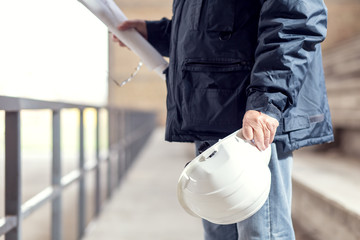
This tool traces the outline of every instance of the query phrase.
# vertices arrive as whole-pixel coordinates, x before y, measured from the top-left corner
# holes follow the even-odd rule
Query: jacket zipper
[[[228,67],[241,66],[249,66],[252,64],[248,61],[230,62],[200,62],[190,61],[185,63],[185,66],[206,66],[221,67],[225,67],[230,66]]]
[[[189,62],[185,62],[185,66],[190,67],[188,66],[195,67],[204,67],[223,68],[229,68],[244,67],[248,68],[250,70],[252,66],[252,63],[249,61],[245,61],[227,62],[210,62],[192,61],[187,61]]]
[[[177,62],[176,56],[177,56],[177,43],[179,32],[178,30],[180,22],[184,4],[184,0],[177,0],[174,6],[174,14],[173,12],[176,21],[175,21],[173,26],[172,31],[176,30],[176,32],[174,35],[174,39],[170,39],[170,47],[171,47],[170,51],[173,53],[172,58],[170,63],[173,67],[172,76],[168,76],[170,77],[168,78],[174,80],[172,81],[169,80],[169,87],[170,87],[172,92],[173,98],[176,98],[175,89],[174,79],[176,79],[177,66],[176,62]],[[166,132],[166,134],[168,137],[171,142],[172,140],[172,134],[171,136],[169,132]],[[169,122],[169,126],[167,127],[167,131],[170,129],[173,121],[173,119]],[[176,11],[179,11],[178,15],[176,16]]]

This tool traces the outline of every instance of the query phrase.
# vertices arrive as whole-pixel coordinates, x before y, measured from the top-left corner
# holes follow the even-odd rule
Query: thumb
[[[118,26],[118,30],[123,30],[121,31],[127,30],[131,28],[136,28],[138,25],[139,24],[138,21],[130,20],[128,20],[123,22]]]
[[[146,22],[143,20],[128,20],[124,22],[118,26],[118,30],[122,31],[130,29],[134,29],[137,31],[146,39],[148,38],[147,31]]]

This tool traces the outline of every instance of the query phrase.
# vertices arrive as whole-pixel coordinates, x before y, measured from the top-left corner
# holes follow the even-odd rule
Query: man
[[[333,141],[333,134],[325,87],[320,44],[325,39],[327,23],[327,10],[322,0],[261,0],[257,1],[233,0],[175,0],[173,6],[173,16],[171,20],[163,18],[159,21],[146,21],[138,20],[128,21],[119,26],[120,31],[135,27],[162,55],[170,57],[169,67],[165,72],[167,76],[167,108],[166,141],[195,142],[198,147],[205,141],[213,143],[238,129],[242,128],[245,139],[252,140],[260,151],[271,145],[272,153],[269,165],[272,175],[272,183],[268,200],[260,210],[250,218],[236,224],[226,225],[218,225],[203,220],[206,240],[281,239],[288,240],[295,239],[291,218],[291,179],[292,151],[305,146]]]

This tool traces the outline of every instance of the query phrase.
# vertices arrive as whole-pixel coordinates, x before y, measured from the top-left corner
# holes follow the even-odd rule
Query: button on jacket
[[[325,86],[320,43],[325,39],[327,24],[327,9],[322,0],[255,0],[251,1],[241,0],[175,0],[173,4],[173,16],[171,20],[164,18],[159,21],[147,21],[148,41],[163,55],[170,58],[169,68],[165,72],[167,76],[167,107],[166,140],[170,141],[189,142],[222,138],[242,127],[242,119],[246,110],[256,110],[276,118],[280,123],[274,140],[282,145],[284,151],[291,151],[304,146],[333,141],[333,133]]]

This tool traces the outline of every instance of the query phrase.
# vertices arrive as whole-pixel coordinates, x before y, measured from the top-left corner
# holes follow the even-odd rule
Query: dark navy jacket
[[[304,146],[333,141],[333,135],[324,79],[320,43],[325,39],[327,23],[327,9],[322,0],[175,0],[173,6],[173,16],[171,20],[147,21],[148,40],[161,54],[170,58],[170,64],[167,70],[167,109],[166,140],[171,141],[190,142],[197,140],[219,139],[242,127],[242,119],[246,110],[257,110],[276,118],[280,123],[274,140],[283,146],[284,151],[291,151]]]

